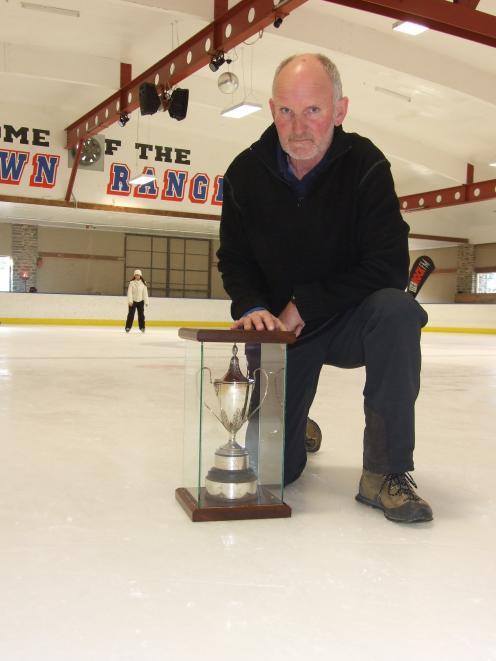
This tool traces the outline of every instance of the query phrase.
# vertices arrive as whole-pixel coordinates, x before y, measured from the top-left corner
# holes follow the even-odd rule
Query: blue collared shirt
[[[277,148],[277,165],[279,173],[284,180],[291,188],[295,193],[298,198],[304,198],[308,192],[313,182],[320,172],[325,169],[332,156],[331,146],[327,151],[319,163],[313,168],[301,179],[297,178],[291,169],[287,153],[283,149],[278,141]]]

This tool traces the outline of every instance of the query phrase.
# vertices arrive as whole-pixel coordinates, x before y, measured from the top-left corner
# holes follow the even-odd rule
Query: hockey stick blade
[[[424,255],[417,258],[413,264],[410,273],[408,285],[406,291],[415,298],[431,273],[436,269],[433,260],[428,256]]]

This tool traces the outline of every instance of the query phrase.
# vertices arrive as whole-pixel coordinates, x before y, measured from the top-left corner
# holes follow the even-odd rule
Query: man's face
[[[297,58],[284,67],[275,81],[270,107],[281,145],[292,161],[308,161],[312,168],[319,162],[332,142],[334,126],[342,123],[346,114],[348,100],[343,98],[334,103],[332,82],[320,62],[312,57],[301,59]]]

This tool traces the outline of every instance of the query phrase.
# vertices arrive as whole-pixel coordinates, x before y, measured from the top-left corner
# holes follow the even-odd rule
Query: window
[[[125,272],[124,293],[126,293],[129,280],[133,277],[134,269],[140,268],[147,283],[150,296],[174,297],[179,298],[211,298],[210,264],[211,260],[211,241],[204,239],[191,239],[128,234],[125,238]]]
[[[0,291],[8,292],[11,291],[12,279],[12,258],[9,256],[0,256]]]
[[[477,273],[476,284],[476,293],[496,293],[496,272],[488,272],[484,273]]]

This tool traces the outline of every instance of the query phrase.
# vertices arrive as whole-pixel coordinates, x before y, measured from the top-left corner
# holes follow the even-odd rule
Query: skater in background
[[[133,278],[129,283],[127,296],[128,300],[129,310],[126,321],[125,330],[128,333],[132,327],[136,309],[138,312],[138,321],[141,332],[145,333],[145,322],[144,307],[149,304],[147,285],[142,275],[141,269],[135,269]]]

